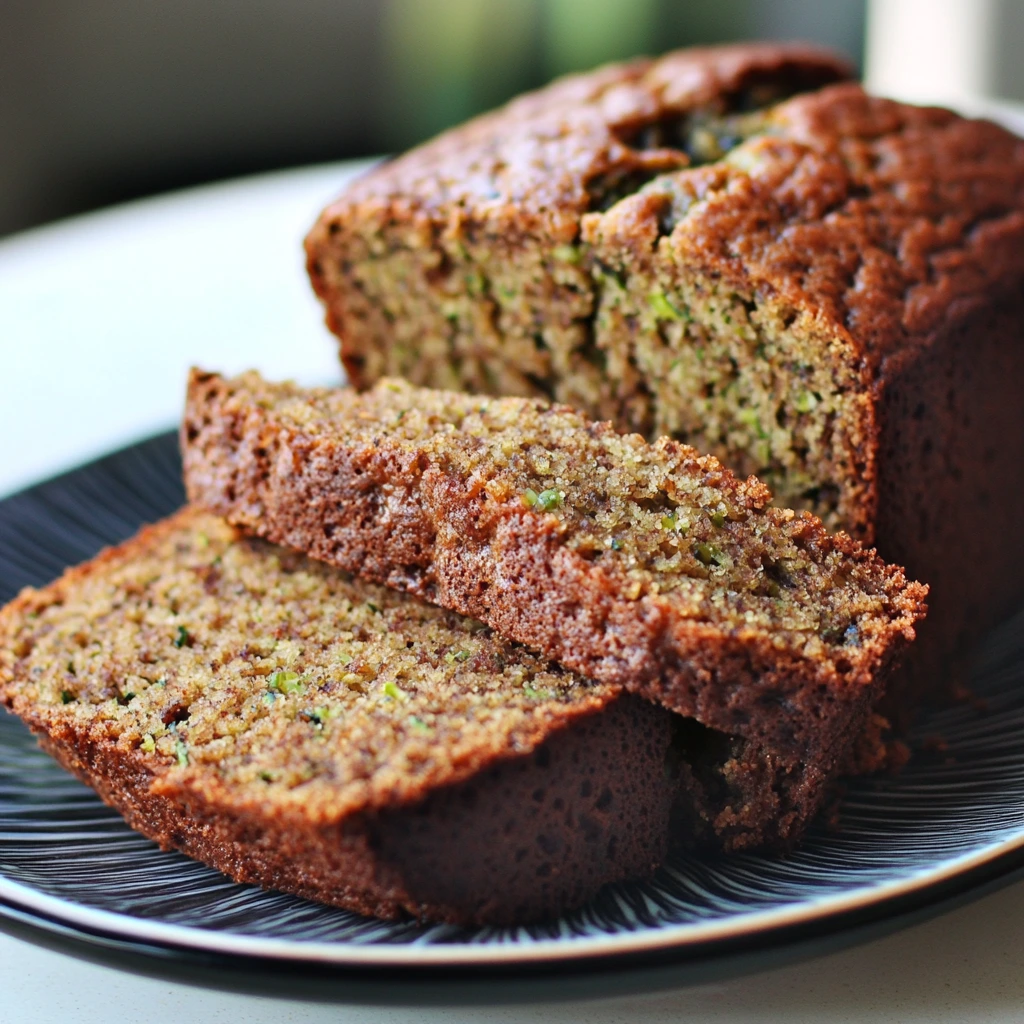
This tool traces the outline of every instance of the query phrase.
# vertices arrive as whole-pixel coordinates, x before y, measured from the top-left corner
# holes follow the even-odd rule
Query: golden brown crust
[[[578,217],[589,207],[588,185],[597,177],[643,169],[665,169],[680,166],[679,154],[638,152],[622,142],[622,136],[680,110],[699,108],[766,83],[787,82],[790,93],[851,77],[848,61],[822,48],[801,44],[755,43],[679,51],[654,60],[645,59],[610,65],[590,73],[568,76],[450,131],[363,176],[324,214],[310,241],[310,250],[340,212],[358,207],[362,216],[413,215],[413,211],[440,212],[446,218],[457,205],[503,223],[522,236],[540,228],[567,242],[576,237]]]
[[[854,348],[873,378],[884,374],[884,362],[895,354],[923,346],[963,297],[998,294],[1024,274],[1024,142],[992,122],[965,119],[945,109],[917,107],[868,95],[851,82],[793,98],[771,111],[769,130],[720,163],[679,173],[676,182],[699,201],[671,230],[664,251],[650,248],[660,240],[658,190],[627,198],[606,215],[591,215],[583,236],[620,246],[638,264],[669,256],[689,272],[718,274],[738,290],[820,317]]]
[[[553,736],[532,754],[502,761],[464,783],[442,788],[406,808],[357,815],[334,824],[318,823],[299,813],[239,806],[223,792],[220,799],[165,772],[155,773],[152,759],[83,733],[68,722],[37,722],[23,705],[22,712],[51,756],[97,791],[134,828],[166,849],[175,849],[211,865],[237,881],[279,890],[370,916],[393,919],[405,916],[463,925],[517,925],[558,915],[586,903],[606,883],[648,876],[665,860],[677,781],[665,773],[673,716],[632,698],[621,698],[600,714],[587,717]]]
[[[834,54],[815,47],[769,43],[688,50],[569,77],[454,130],[370,172],[323,212],[306,240],[307,264],[313,286],[325,303],[328,326],[341,338],[341,357],[351,382],[363,388],[379,377],[387,361],[381,350],[391,345],[396,314],[378,300],[375,281],[361,271],[390,251],[410,251],[422,264],[416,272],[434,285],[477,276],[459,262],[464,254],[491,264],[517,264],[532,284],[516,291],[540,290],[529,298],[530,309],[508,313],[491,299],[473,317],[472,334],[497,333],[499,344],[519,334],[557,335],[566,330],[575,337],[594,313],[593,285],[527,264],[539,252],[577,241],[583,216],[625,185],[690,164],[690,158],[678,149],[637,143],[646,126],[734,103],[756,102],[759,93],[786,95],[850,77],[850,66]],[[447,314],[442,301],[437,322],[404,324],[424,350],[438,347]],[[488,389],[523,394],[551,371],[541,356],[538,368],[517,366],[516,383]],[[477,344],[471,336],[465,343],[471,360]],[[415,377],[409,366],[390,370]],[[552,294],[568,308],[555,310]],[[391,280],[386,288],[406,286]],[[443,383],[419,377],[419,383]]]
[[[692,270],[718,273],[742,289],[820,315],[854,343],[875,374],[889,355],[925,343],[958,297],[997,288],[1024,273],[1024,142],[991,122],[967,120],[943,109],[916,107],[866,95],[857,84],[827,85],[848,75],[848,66],[818,49],[766,44],[683,51],[564,80],[459,128],[371,172],[325,210],[307,241],[312,281],[328,307],[329,323],[345,340],[345,298],[316,264],[345,253],[346,239],[369,235],[389,222],[418,224],[428,246],[436,234],[475,224],[475,230],[573,243],[587,214],[583,237],[612,238],[640,261],[651,259],[650,243],[661,235],[651,195],[629,197],[607,214],[589,212],[588,184],[604,174],[678,169],[678,182],[701,200],[672,231],[672,254]],[[632,150],[618,138],[626,128],[719,101],[759,74],[769,81],[794,77],[793,91],[825,87],[782,103],[771,112],[769,131],[743,145],[743,158],[686,170],[686,154],[665,150]],[[358,364],[350,363],[354,383],[361,384]]]
[[[802,634],[754,625],[752,603],[741,628],[706,606],[690,610],[682,595],[634,586],[615,560],[597,559],[572,547],[561,519],[524,510],[518,489],[485,453],[475,427],[463,439],[452,425],[418,440],[403,437],[401,407],[451,409],[453,422],[479,398],[426,392],[392,382],[365,396],[265,384],[254,374],[232,381],[195,371],[182,430],[186,483],[191,499],[258,535],[476,617],[589,677],[619,685],[723,732],[737,734],[780,754],[830,771],[879,695],[889,664],[913,634],[913,623],[923,615],[925,589],[843,535],[831,539],[816,520],[762,508],[767,493],[754,481],[742,485],[712,460],[701,460],[672,441],[649,447],[629,438],[637,463],[681,465],[703,473],[702,484],[748,508],[738,516],[771,528],[784,520],[812,559],[842,559],[844,577],[862,577],[875,593],[873,610],[858,621],[857,643],[831,651]],[[492,415],[533,430],[550,415],[558,426],[544,442],[551,459],[584,446],[604,434],[568,410],[506,398]],[[458,468],[460,450],[479,458],[471,477]],[[346,436],[346,418],[367,433],[362,440]],[[741,607],[738,593],[720,599]],[[721,530],[741,529],[722,520]]]

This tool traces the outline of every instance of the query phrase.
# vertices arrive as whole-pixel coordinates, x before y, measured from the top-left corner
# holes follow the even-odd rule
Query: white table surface
[[[304,275],[300,239],[317,212],[340,188],[349,169],[337,165],[248,179],[124,206],[0,241],[0,495],[176,423],[187,369],[192,364],[233,372],[252,366],[273,377],[328,383],[341,379],[334,348]],[[155,1024],[214,1022],[358,1021],[370,1024],[443,1021],[615,1022],[619,1021],[812,1022],[1024,1022],[1024,882],[913,928],[853,949],[733,981],[647,997],[541,1005],[436,1010],[323,1005],[209,991],[98,966],[0,934],[0,1021],[21,1024],[88,1024],[125,1019]]]

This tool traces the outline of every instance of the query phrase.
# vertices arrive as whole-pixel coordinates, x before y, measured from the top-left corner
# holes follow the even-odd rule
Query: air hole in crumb
[[[189,709],[186,705],[180,704],[175,704],[168,708],[162,715],[162,721],[164,725],[178,724],[187,721],[191,715]]]

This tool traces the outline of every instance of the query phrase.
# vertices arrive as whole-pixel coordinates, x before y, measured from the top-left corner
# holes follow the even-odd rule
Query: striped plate
[[[785,958],[857,938],[865,926],[889,928],[1009,876],[1024,864],[1024,613],[990,636],[978,659],[973,686],[980,700],[935,713],[922,724],[914,738],[918,753],[900,775],[853,782],[840,808],[838,829],[817,825],[797,853],[782,859],[750,855],[673,861],[648,883],[610,886],[587,907],[558,921],[529,928],[476,930],[386,923],[232,882],[215,871],[177,854],[161,852],[41,753],[19,721],[0,711],[0,922],[65,937],[75,944],[156,956],[166,970],[185,964],[240,970],[264,982],[281,968],[339,981],[386,969],[388,990],[399,993],[405,980],[429,967],[438,977],[523,979],[543,969],[552,984],[575,974],[588,994],[604,990],[624,973],[661,964],[665,973],[642,985],[678,983],[768,961],[744,959],[753,951]],[[183,500],[175,438],[167,433],[0,502],[0,599],[7,600],[23,585],[46,583],[63,569],[174,510]]]

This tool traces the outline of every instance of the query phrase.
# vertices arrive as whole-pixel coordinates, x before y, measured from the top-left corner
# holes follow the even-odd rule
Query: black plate
[[[908,923],[1012,879],[1024,865],[1024,616],[1019,616],[992,636],[979,655],[973,689],[984,700],[934,713],[919,728],[916,740],[938,733],[946,742],[942,752],[918,754],[900,776],[856,780],[842,804],[838,830],[815,826],[798,852],[784,859],[753,856],[676,860],[648,883],[609,886],[591,905],[554,923],[524,929],[464,929],[385,923],[232,882],[207,867],[160,849],[127,828],[118,816],[42,754],[16,718],[0,712],[0,925],[28,939],[140,970],[238,990],[392,1002],[438,1002],[592,996],[703,981],[836,948]],[[0,599],[9,600],[23,585],[47,583],[64,569],[175,510],[183,501],[175,437],[166,433],[0,502]]]

